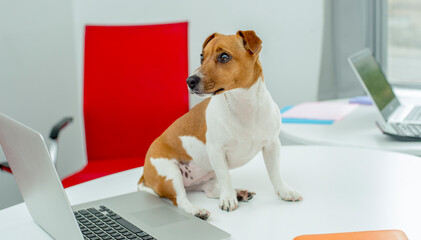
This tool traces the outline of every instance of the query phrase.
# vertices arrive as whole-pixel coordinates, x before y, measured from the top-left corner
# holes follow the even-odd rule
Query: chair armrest
[[[58,138],[58,137],[61,130],[67,126],[67,125],[73,121],[73,118],[71,117],[66,117],[54,125],[50,133],[50,136],[49,136],[51,140],[49,150],[52,162],[56,167],[57,159]]]
[[[0,163],[0,169],[1,171],[5,171],[11,173],[12,173],[11,169],[8,163],[6,162],[2,162],[4,163]]]
[[[66,117],[61,120],[61,121],[54,125],[50,133],[50,139],[55,140],[57,139],[60,132],[60,131],[70,123],[74,120],[73,119],[72,117]]]
[[[66,126],[73,121],[73,117],[66,117],[54,125],[50,133],[50,139],[54,140],[53,141],[53,143],[49,150],[50,150],[50,154],[54,164],[55,164],[57,157],[57,139],[60,132]],[[12,173],[11,169],[8,163],[6,162],[2,162],[4,163],[0,163],[0,170]]]

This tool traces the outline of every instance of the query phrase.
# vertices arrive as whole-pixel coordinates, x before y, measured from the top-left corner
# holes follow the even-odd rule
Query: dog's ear
[[[246,50],[247,50],[252,54],[258,53],[260,51],[262,42],[260,38],[257,36],[255,32],[251,30],[252,31],[239,31],[237,32],[237,36],[241,37],[243,39],[243,43]]]
[[[217,36],[222,35],[218,33],[214,33],[212,34],[206,38],[206,39],[203,44],[202,49],[203,50],[210,41]]]

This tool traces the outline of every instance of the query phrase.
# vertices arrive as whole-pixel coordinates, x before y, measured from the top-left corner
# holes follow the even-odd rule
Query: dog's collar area
[[[221,88],[213,92],[213,95],[215,95],[225,90],[224,88]]]

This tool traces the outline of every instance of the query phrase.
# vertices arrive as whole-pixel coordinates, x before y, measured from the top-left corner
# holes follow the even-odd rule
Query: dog
[[[247,190],[235,189],[232,185],[229,170],[239,167],[245,164],[262,151],[267,170],[275,191],[280,198],[287,201],[302,201],[301,195],[283,182],[279,173],[280,150],[281,144],[279,138],[281,122],[280,112],[265,85],[259,56],[262,46],[262,40],[252,31],[239,31],[234,35],[224,35],[217,33],[210,35],[203,44],[200,57],[201,65],[196,71],[187,78],[187,84],[190,92],[203,97],[208,97],[178,119],[159,136],[151,145],[146,155],[143,174],[138,183],[138,189],[145,191],[170,199],[175,205],[189,213],[206,220],[210,215],[209,211],[195,206],[187,198],[186,191],[202,191],[210,198],[219,198],[219,207],[223,210],[232,211],[238,208],[238,201],[248,201],[256,194]]]

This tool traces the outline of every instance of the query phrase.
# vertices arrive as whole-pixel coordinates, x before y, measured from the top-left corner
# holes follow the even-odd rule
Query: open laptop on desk
[[[59,240],[96,239],[160,239],[167,240],[230,239],[229,234],[200,219],[188,214],[157,197],[145,192],[137,192],[78,205],[71,207],[62,185],[52,162],[44,141],[40,134],[12,119],[0,114],[0,144],[5,154],[28,209],[35,222],[54,238]]]
[[[373,56],[371,50],[365,49],[354,54],[348,58],[350,64],[365,90],[372,98],[377,108],[383,117],[386,123],[376,122],[377,126],[386,134],[401,140],[421,140],[421,106],[411,105],[402,105],[396,96],[391,86],[388,82],[379,65]]]

